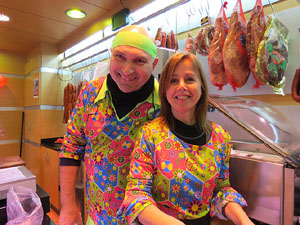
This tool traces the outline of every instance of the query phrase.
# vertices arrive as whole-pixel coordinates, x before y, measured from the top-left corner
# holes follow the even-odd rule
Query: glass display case
[[[250,217],[261,222],[269,224],[293,224],[298,215],[295,209],[296,196],[295,189],[295,182],[298,178],[295,172],[300,164],[300,135],[292,124],[286,117],[273,107],[260,101],[235,97],[228,97],[212,95],[209,98],[209,106],[208,119],[221,125],[230,133],[232,140],[233,148],[230,161],[230,179],[231,185],[241,193],[249,205],[244,209]]]

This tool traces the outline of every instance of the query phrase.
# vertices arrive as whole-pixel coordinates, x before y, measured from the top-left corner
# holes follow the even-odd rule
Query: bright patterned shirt
[[[230,187],[229,178],[229,160],[231,148],[231,137],[222,127],[212,122],[212,133],[209,141],[204,146],[199,146],[187,143],[177,137],[170,131],[165,123],[159,117],[154,120],[144,125],[136,141],[131,163],[128,183],[125,195],[125,199],[119,211],[119,216],[125,221],[132,223],[141,211],[151,204],[155,204],[160,209],[164,212],[178,219],[193,219],[200,218],[210,213],[210,216],[214,216],[221,209],[216,209],[217,204],[224,200],[236,202],[244,207],[247,204],[240,194]]]
[[[87,209],[89,217],[93,220],[94,224],[124,224],[116,218],[116,213],[120,206],[123,200],[127,182],[126,178],[129,172],[130,156],[133,149],[136,137],[143,124],[154,117],[153,103],[155,105],[155,109],[159,110],[158,93],[158,82],[155,81],[153,93],[144,101],[138,104],[134,109],[121,119],[117,115],[113,106],[110,92],[107,87],[106,79],[100,78],[87,84],[82,90],[72,114],[71,119],[67,126],[67,132],[64,139],[60,155],[61,158],[68,158],[85,161],[87,186],[86,185],[87,199]]]

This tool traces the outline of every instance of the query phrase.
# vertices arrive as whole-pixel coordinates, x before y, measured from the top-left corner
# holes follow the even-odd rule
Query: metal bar
[[[106,50],[103,50],[90,56],[76,62],[69,65],[65,67],[61,67],[63,68],[61,69],[70,68],[75,65],[85,61],[86,60],[90,59],[94,57],[107,51],[108,51],[108,49],[104,49]]]
[[[223,114],[243,128],[259,140],[265,145],[269,148],[276,154],[284,158],[289,161],[290,164],[296,167],[298,166],[296,165],[287,158],[286,155],[284,155],[282,150],[278,149],[278,147],[273,145],[274,144],[270,143],[261,136],[258,135],[251,130],[245,125],[231,116],[228,112],[216,103],[213,99],[209,97],[208,100],[209,104],[221,111]],[[277,151],[274,149],[277,149],[281,151]]]
[[[283,203],[282,224],[284,225],[289,224],[293,224],[294,208],[294,192],[295,192],[294,188],[295,182],[294,184],[295,175],[295,171],[294,169],[286,168],[284,170],[284,190]]]

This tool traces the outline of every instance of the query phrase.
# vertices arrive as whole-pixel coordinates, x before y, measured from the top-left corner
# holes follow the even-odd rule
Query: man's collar
[[[152,94],[148,96],[148,98],[144,101],[152,103],[153,101],[156,104],[160,105],[159,96],[158,97],[159,84],[157,80],[155,78],[154,81],[154,96],[153,94],[154,99],[152,99]],[[110,91],[109,90],[107,84],[107,75],[104,80],[101,88],[99,93],[94,101],[94,103],[99,102],[97,101],[103,100],[106,96],[106,92]]]
[[[153,100],[151,96],[152,95],[148,96],[148,99],[147,97],[146,101],[151,103],[154,102],[154,104],[160,105],[159,94],[158,95],[159,91],[159,84],[157,80],[155,78],[154,81],[154,93],[153,91],[154,95],[153,94],[154,98]]]
[[[101,88],[100,91],[97,96],[95,100],[94,99],[94,103],[95,103],[105,98],[106,94],[107,90],[108,92],[107,81],[107,75],[104,80]]]

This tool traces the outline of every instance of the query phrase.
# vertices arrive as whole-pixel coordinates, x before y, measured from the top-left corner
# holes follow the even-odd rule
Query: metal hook
[[[195,10],[196,12],[194,5],[193,6],[194,9],[193,12],[190,6],[187,6],[190,8],[186,10],[186,12],[188,16],[188,30],[190,30],[190,17],[193,15],[195,15]]]
[[[165,14],[165,21],[166,21],[168,26],[169,26],[169,22],[167,17],[165,13],[164,16]]]
[[[271,0],[268,0],[269,4],[270,5],[273,12],[274,17],[275,15],[275,11],[270,1]]]
[[[189,9],[186,10],[186,12],[189,17],[196,14],[196,10],[194,5],[189,6]]]
[[[201,5],[198,9],[200,16],[202,16],[203,10],[203,5]]]
[[[209,0],[207,0],[207,5],[206,3],[207,8],[206,6],[206,12],[207,16],[209,16],[210,8]]]

